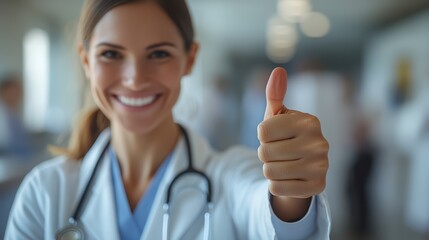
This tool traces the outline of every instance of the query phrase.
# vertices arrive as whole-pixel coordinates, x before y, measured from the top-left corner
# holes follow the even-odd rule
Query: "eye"
[[[119,52],[111,50],[108,50],[103,52],[102,51],[101,55],[103,58],[110,59],[117,59],[121,58],[121,56]]]
[[[153,52],[149,55],[150,60],[151,59],[163,59],[168,57],[172,55],[166,51],[162,50],[157,50]]]

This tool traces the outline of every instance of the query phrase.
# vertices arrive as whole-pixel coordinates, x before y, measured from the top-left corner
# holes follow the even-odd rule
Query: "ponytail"
[[[105,116],[99,108],[92,108],[92,109],[85,111],[79,121],[75,129],[72,133],[70,139],[68,148],[49,147],[51,152],[56,155],[64,155],[71,159],[75,160],[79,160],[83,159],[86,154],[94,143],[101,132],[108,127],[109,127],[110,123],[109,119]]]

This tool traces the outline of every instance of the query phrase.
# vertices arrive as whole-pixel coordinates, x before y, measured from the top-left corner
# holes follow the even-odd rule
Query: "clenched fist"
[[[319,194],[324,190],[326,183],[326,177],[329,163],[328,160],[328,154],[329,144],[322,134],[320,122],[315,116],[286,108],[283,103],[287,88],[287,80],[286,71],[282,68],[276,68],[273,71],[267,84],[266,91],[267,105],[264,120],[258,125],[258,138],[260,142],[260,146],[258,152],[259,159],[263,162],[263,171],[264,175],[270,182],[269,190],[273,196],[273,209],[280,218],[285,221],[296,221],[303,217],[307,211],[312,196]]]

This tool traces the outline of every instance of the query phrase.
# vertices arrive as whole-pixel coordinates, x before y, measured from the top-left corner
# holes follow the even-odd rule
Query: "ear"
[[[90,76],[89,66],[89,63],[88,54],[83,45],[84,44],[79,44],[78,48],[78,52],[80,57],[81,63],[84,70],[85,75],[88,80]]]
[[[186,65],[185,74],[183,75],[187,75],[191,73],[196,59],[199,48],[199,44],[197,42],[193,42],[188,52],[187,61]]]

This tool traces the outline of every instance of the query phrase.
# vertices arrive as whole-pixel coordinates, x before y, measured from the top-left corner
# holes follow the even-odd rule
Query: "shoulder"
[[[11,228],[19,227],[24,218],[25,220],[24,226],[32,226],[32,228],[44,222],[44,217],[51,207],[58,207],[53,203],[63,197],[70,197],[68,191],[75,183],[78,175],[80,163],[68,159],[64,157],[57,157],[40,164],[33,168],[24,178],[17,192],[13,206],[10,215],[10,222]],[[68,196],[63,196],[65,191]]]
[[[57,179],[58,180],[62,180],[59,178],[62,178],[78,174],[81,165],[81,161],[73,160],[69,159],[64,156],[59,156],[41,163],[32,169],[28,175],[28,177],[33,178],[37,178],[53,180]]]
[[[58,224],[63,221],[62,217],[69,213],[70,209],[61,206],[69,206],[76,199],[73,195],[76,189],[80,163],[79,162],[70,160],[64,157],[57,157],[40,164],[34,168],[26,175],[19,188],[9,215],[8,226],[6,232],[6,239],[42,239],[46,230],[52,225]]]
[[[41,191],[51,189],[57,189],[53,187],[63,185],[71,181],[76,180],[79,174],[79,170],[81,165],[81,161],[72,160],[67,158],[64,156],[59,156],[46,161],[41,163],[35,167],[27,174],[22,183],[22,187],[30,186],[36,188]]]
[[[109,132],[105,131],[100,136],[82,160],[76,160],[70,159],[65,156],[59,156],[43,162],[32,169],[26,177],[27,181],[38,181],[42,184],[41,188],[52,188],[65,187],[65,185],[72,185],[70,189],[75,189],[78,184],[83,178],[87,178],[88,173],[92,168],[101,152],[106,141],[108,141]],[[59,191],[63,191],[60,188]]]

